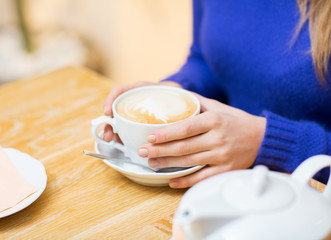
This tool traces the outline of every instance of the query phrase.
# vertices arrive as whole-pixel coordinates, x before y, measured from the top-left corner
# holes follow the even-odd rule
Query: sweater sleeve
[[[226,101],[225,95],[220,86],[219,85],[219,80],[208,66],[203,57],[200,46],[200,31],[201,25],[203,21],[203,5],[201,0],[193,0],[193,42],[191,46],[189,55],[185,63],[179,70],[179,71],[161,81],[172,80],[182,85],[185,89],[196,92],[206,97],[212,98],[224,102]]]
[[[305,121],[295,121],[289,120],[278,115],[267,111],[264,111],[262,115],[267,119],[266,129],[263,141],[261,147],[254,165],[262,164],[267,166],[272,170],[292,173],[305,159],[318,154],[322,154],[331,155],[331,132],[326,131],[322,126],[317,124],[317,123]],[[313,177],[317,180],[326,183],[328,179],[330,168],[327,168],[322,170]]]

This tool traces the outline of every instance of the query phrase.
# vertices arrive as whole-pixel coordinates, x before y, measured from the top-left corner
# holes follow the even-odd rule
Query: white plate
[[[197,171],[204,166],[197,166],[185,169],[178,171],[157,173],[155,172],[150,172],[145,170],[141,168],[126,164],[125,163],[111,162],[107,160],[103,160],[106,164],[122,174],[134,182],[142,185],[149,186],[157,187],[162,186],[168,186],[169,180],[175,178],[187,175]],[[115,149],[109,149],[109,146],[100,144],[95,142],[95,152],[107,155],[117,159],[124,159],[127,161],[131,161],[130,159],[125,157],[122,153]]]
[[[43,192],[46,186],[47,182],[47,177],[45,169],[42,163],[34,158],[27,154],[11,148],[4,148],[3,150],[12,162],[13,164],[23,177],[34,186],[38,190],[36,192],[25,199],[13,207],[0,213],[0,218],[2,218],[17,212],[25,208],[35,201]]]

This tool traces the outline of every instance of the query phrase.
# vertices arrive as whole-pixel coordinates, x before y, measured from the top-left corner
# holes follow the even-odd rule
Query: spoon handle
[[[137,163],[121,159],[113,158],[106,155],[95,153],[84,150],[83,153],[86,155],[91,156],[96,158],[105,159],[116,162],[129,164],[134,165],[149,171],[156,172],[157,170],[158,169],[153,169]]]

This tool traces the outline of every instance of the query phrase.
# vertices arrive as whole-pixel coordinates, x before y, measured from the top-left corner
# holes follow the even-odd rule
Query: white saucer
[[[204,166],[196,166],[177,171],[164,172],[160,173],[154,172],[150,172],[141,168],[130,165],[124,163],[112,162],[107,160],[103,160],[106,164],[119,172],[134,182],[142,185],[149,186],[157,187],[162,186],[168,186],[169,180],[175,178],[187,175],[197,171]],[[127,161],[131,161],[130,159],[125,157],[121,152],[116,149],[109,149],[109,146],[100,144],[95,142],[95,152],[107,155],[117,159],[124,159]]]
[[[47,177],[45,169],[42,163],[34,158],[27,154],[11,148],[3,148],[4,151],[21,175],[37,189],[37,192],[36,192],[25,199],[13,207],[0,213],[0,218],[2,218],[17,212],[25,208],[35,201],[42,193],[46,187],[47,181]]]

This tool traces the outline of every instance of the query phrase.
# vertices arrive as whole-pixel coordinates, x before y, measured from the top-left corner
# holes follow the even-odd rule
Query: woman
[[[208,165],[192,175],[170,180],[169,186],[175,188],[185,188],[213,175],[231,170],[248,168],[258,164],[263,164],[276,171],[291,172],[303,161],[312,155],[321,154],[331,155],[331,82],[328,68],[330,64],[331,42],[331,0],[271,0],[267,2],[238,0],[231,1],[209,0],[193,0],[194,18],[194,36],[190,54],[186,62],[180,70],[160,83],[184,88],[197,93],[202,104],[202,114],[151,133],[147,137],[148,143],[139,149],[140,156],[149,158],[150,166],[156,168],[179,166],[185,167],[203,164]],[[111,104],[119,94],[135,87],[150,84],[141,82],[112,89],[105,103],[105,115],[111,115]],[[326,182],[329,174],[329,169],[325,169],[315,176],[319,181]],[[114,137],[108,126],[105,135],[107,141]]]

